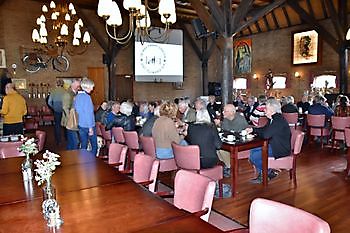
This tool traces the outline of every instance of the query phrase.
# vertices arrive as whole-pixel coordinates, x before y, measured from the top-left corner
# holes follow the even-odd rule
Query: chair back
[[[215,181],[214,181],[207,177],[190,171],[183,170],[179,170],[175,176],[174,187],[174,205],[178,208],[183,209],[192,213],[203,210],[208,207],[209,212],[201,217],[203,220],[208,221],[212,205],[215,189]]]
[[[111,143],[109,147],[108,158],[108,164],[122,163],[118,166],[118,170],[121,171],[125,170],[126,157],[127,153],[127,146],[117,143]]]
[[[332,122],[332,128],[336,130],[344,130],[345,128],[350,126],[350,117],[340,117],[332,116],[331,120]]]
[[[178,168],[188,170],[200,170],[200,149],[198,145],[193,145],[183,146],[173,142],[172,144],[172,148],[176,164],[177,164]]]
[[[139,146],[138,135],[136,131],[123,131],[123,135],[124,135],[125,142],[129,149],[131,149],[135,150],[139,149]]]
[[[36,106],[28,106],[27,109],[27,114],[33,116],[39,115],[38,114],[38,112]]]
[[[125,140],[123,132],[124,131],[122,127],[113,127],[112,130],[112,134],[114,138],[115,142],[121,143],[124,144],[125,142]]]
[[[308,126],[313,127],[317,127],[321,128],[324,127],[325,123],[325,115],[317,115],[307,114],[307,120]]]
[[[350,147],[350,128],[345,128],[344,132],[345,136],[345,142],[347,147]]]
[[[37,129],[35,133],[38,140],[38,148],[39,152],[43,150],[45,145],[46,139],[46,132],[44,131],[38,130]]]
[[[144,153],[153,157],[156,158],[156,150],[155,143],[153,137],[140,136],[140,140]]]
[[[96,135],[99,136],[103,137],[102,133],[101,128],[102,123],[100,122],[95,122],[96,126]]]
[[[112,135],[111,137],[111,132],[110,130],[106,130],[105,127],[105,125],[101,124],[100,123],[100,128],[102,136],[105,140],[110,141],[111,141]]]
[[[252,201],[250,210],[249,231],[251,233],[296,233],[294,232],[303,233],[330,233],[330,228],[328,223],[316,216],[303,210],[284,204],[277,202],[260,198],[258,198]]]
[[[268,123],[268,118],[265,116],[261,116],[260,118],[259,116],[258,122],[258,126],[256,127],[260,127],[258,128],[263,127]]]
[[[282,114],[285,119],[288,123],[289,124],[294,124],[294,125],[298,123],[298,113],[284,113]]]
[[[41,110],[43,115],[53,115],[53,114],[52,110],[47,106],[46,105],[42,106],[42,109]]]
[[[148,187],[151,192],[155,192],[156,190],[157,179],[159,168],[159,161],[155,159],[155,158],[148,155],[142,154],[137,154],[135,155],[134,166],[133,179],[135,182],[139,182],[152,181],[152,182]]]
[[[4,159],[7,158],[15,157],[24,156],[24,153],[23,153],[19,151],[18,152],[18,148],[24,143],[21,141],[17,141],[19,142],[0,142],[0,158]]]
[[[292,137],[291,142],[293,154],[296,155],[300,153],[301,151],[304,139],[305,133],[299,130],[295,130],[292,134]]]

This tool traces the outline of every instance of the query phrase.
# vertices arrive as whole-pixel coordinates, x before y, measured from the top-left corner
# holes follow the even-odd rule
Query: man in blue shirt
[[[326,98],[321,95],[316,95],[314,98],[314,104],[312,104],[309,108],[309,109],[308,113],[314,115],[325,115],[327,119],[334,115],[334,111],[328,106],[327,107]]]

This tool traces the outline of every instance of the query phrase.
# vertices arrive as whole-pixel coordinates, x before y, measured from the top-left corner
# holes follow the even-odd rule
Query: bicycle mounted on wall
[[[60,50],[56,47],[51,47],[53,48],[46,47],[46,49],[38,48],[25,48],[24,46],[20,46],[19,50],[21,59],[25,70],[30,73],[35,73],[42,69],[47,69],[51,63],[54,70],[61,72],[66,72],[69,68],[70,64],[68,58],[58,51]]]

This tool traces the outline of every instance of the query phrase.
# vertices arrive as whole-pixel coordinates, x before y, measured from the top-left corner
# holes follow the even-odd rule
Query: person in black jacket
[[[112,118],[111,120],[107,121],[106,128],[106,130],[110,130],[114,127],[121,127],[125,130],[123,131],[134,131],[136,122],[135,117],[132,115],[131,115],[133,107],[130,103],[126,102],[123,102],[120,106],[120,113],[119,113]]]
[[[284,113],[298,113],[298,109],[296,105],[294,103],[294,97],[292,96],[287,96],[286,99],[286,104],[281,107],[281,111]]]
[[[198,145],[200,149],[200,165],[202,169],[214,167],[218,163],[218,158],[216,150],[221,148],[222,143],[219,137],[218,132],[215,126],[211,123],[209,115],[207,109],[202,109],[197,112],[196,117],[196,121],[194,124],[190,124],[187,129],[187,134],[186,141],[191,145]]]
[[[281,113],[281,106],[279,102],[275,99],[269,99],[266,104],[266,116],[270,119],[267,125],[261,128],[247,128],[247,132],[250,133],[252,132],[258,134],[258,136],[265,139],[269,139],[269,149],[268,153],[269,157],[274,157],[275,159],[287,156],[289,156],[291,152],[291,133],[290,128],[287,122],[283,117]],[[251,150],[250,157],[250,162],[256,167],[258,174],[259,174],[257,178],[252,181],[255,183],[261,183],[262,179],[261,173],[262,169],[262,148],[256,148]],[[276,173],[269,169],[269,178],[271,179],[276,176]]]

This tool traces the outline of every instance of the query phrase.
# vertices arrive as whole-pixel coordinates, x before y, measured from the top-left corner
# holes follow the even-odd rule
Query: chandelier
[[[32,41],[43,46],[47,51],[51,51],[55,50],[59,53],[63,54],[63,51],[67,51],[69,55],[81,54],[85,52],[88,45],[91,41],[90,35],[87,30],[84,32],[83,37],[81,31],[84,26],[82,19],[78,18],[73,4],[69,3],[64,0],[60,0],[57,4],[53,1],[50,2],[49,7],[45,5],[41,7],[42,12],[41,16],[36,19],[36,23],[38,28],[34,28],[32,32]]]
[[[118,6],[116,2],[111,0],[99,0],[98,7],[98,16],[103,17],[106,22],[106,31],[109,37],[113,39],[120,44],[127,44],[134,35],[142,42],[147,38],[148,38],[154,41],[164,41],[168,36],[170,25],[175,23],[176,21],[175,3],[174,0],[159,0],[159,4],[158,7],[152,8],[149,5],[147,0],[144,1],[145,5],[141,4],[141,0],[123,0],[123,7],[129,11],[129,25],[128,32],[123,36],[118,37],[117,27],[122,25],[122,17]],[[156,36],[152,35],[151,20],[148,11],[158,11],[161,17],[161,21],[165,26],[163,31]]]

